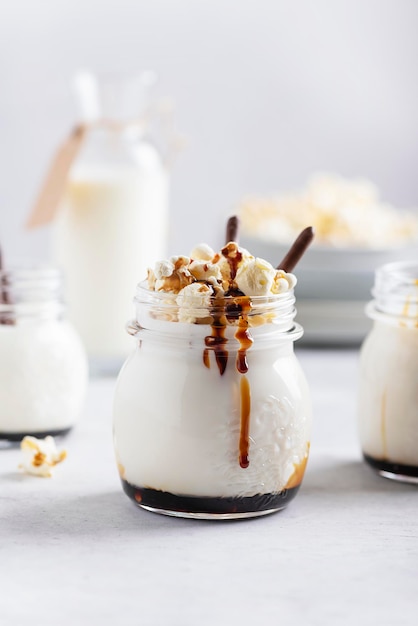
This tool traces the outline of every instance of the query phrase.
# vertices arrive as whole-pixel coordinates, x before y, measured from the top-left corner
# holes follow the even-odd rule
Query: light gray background
[[[73,123],[75,112],[68,84],[74,70],[85,66],[100,71],[154,67],[160,76],[160,91],[176,100],[178,128],[188,137],[188,146],[173,170],[170,252],[187,252],[192,244],[203,239],[216,246],[222,238],[224,220],[242,194],[292,188],[302,185],[313,170],[334,170],[347,176],[360,175],[369,177],[381,187],[384,198],[400,206],[418,206],[418,141],[417,29],[418,2],[410,0],[109,0],[0,0],[0,238],[8,256],[47,256],[47,229],[25,235],[22,226],[53,151]]]

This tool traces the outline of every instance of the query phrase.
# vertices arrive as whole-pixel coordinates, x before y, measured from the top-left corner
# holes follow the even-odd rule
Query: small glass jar
[[[125,493],[139,506],[155,512],[181,517],[225,519],[260,516],[283,509],[296,495],[302,480],[309,453],[311,407],[307,383],[293,351],[293,342],[301,337],[303,330],[294,320],[294,291],[275,296],[263,297],[229,296],[213,302],[210,310],[180,302],[175,295],[150,291],[141,283],[136,292],[136,319],[128,328],[136,340],[136,348],[124,365],[118,379],[114,404],[114,440],[117,463]]]
[[[364,343],[361,351],[359,401],[359,431],[360,441],[365,460],[382,476],[402,481],[418,483],[418,264],[414,262],[398,262],[385,265],[377,270],[373,292],[374,299],[367,307],[367,315],[374,320],[373,328]]]
[[[130,300],[139,276],[145,277],[149,262],[165,257],[168,226],[169,171],[161,153],[151,137],[153,118],[149,86],[149,73],[99,78],[93,75],[83,73],[77,76],[76,84],[81,113],[81,121],[86,131],[80,151],[71,167],[64,195],[52,228],[52,255],[55,263],[65,271],[69,318],[81,336],[94,370],[104,372],[117,372],[131,349],[123,327],[130,313]]]
[[[84,399],[88,376],[86,355],[80,339],[70,324],[65,319],[62,298],[62,276],[56,269],[38,266],[12,268],[6,271],[0,271],[0,439],[19,442],[26,434],[41,437],[48,435],[62,435],[69,431],[79,417]]]

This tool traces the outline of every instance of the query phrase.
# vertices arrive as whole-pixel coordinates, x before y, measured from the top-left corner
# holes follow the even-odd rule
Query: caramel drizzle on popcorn
[[[242,253],[234,242],[229,242],[221,251],[223,256],[227,259],[230,269],[230,282],[234,282],[238,268],[238,266],[242,260]],[[231,285],[232,288],[235,285]]]

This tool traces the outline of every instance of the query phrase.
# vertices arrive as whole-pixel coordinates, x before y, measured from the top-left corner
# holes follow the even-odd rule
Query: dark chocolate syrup
[[[225,514],[244,513],[279,510],[285,507],[295,496],[300,486],[286,488],[279,492],[240,497],[222,497],[194,496],[172,493],[149,488],[132,485],[122,478],[122,485],[125,492],[135,504],[156,510],[184,512],[191,513]]]
[[[416,466],[398,463],[376,458],[364,453],[363,455],[366,462],[373,468],[378,471],[383,471],[391,474],[408,477],[414,478],[418,478],[418,467]]]
[[[205,337],[205,343],[206,347],[203,354],[203,361],[206,367],[210,368],[209,353],[209,349],[213,349],[220,375],[223,375],[226,369],[228,360],[228,351],[224,348],[228,340],[225,336],[226,319],[223,310],[223,303],[219,298],[216,302],[215,310],[212,312],[213,318],[213,322],[211,326],[212,330],[212,334]]]

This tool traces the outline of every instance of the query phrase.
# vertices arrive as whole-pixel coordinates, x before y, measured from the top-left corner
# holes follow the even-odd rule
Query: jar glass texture
[[[389,263],[377,270],[373,292],[374,300],[367,306],[367,313],[373,320],[373,327],[362,347],[360,365],[359,407],[359,437],[365,460],[384,477],[411,482],[418,482],[418,264],[411,262]]]
[[[65,318],[65,309],[62,299],[62,280],[60,272],[53,268],[37,265],[22,265],[0,273],[0,439],[19,440],[26,435],[42,436],[64,434],[74,425],[80,415],[87,385],[87,360],[83,346],[76,332]]]
[[[136,295],[137,317],[129,327],[137,342],[135,352],[127,359],[118,379],[114,407],[114,436],[116,456],[124,490],[138,504],[150,510],[178,516],[222,519],[263,515],[284,508],[295,495],[301,483],[309,452],[311,409],[307,384],[293,350],[293,342],[301,336],[302,328],[294,322],[294,293],[264,298],[226,298],[208,314],[208,308],[181,306],[173,295],[150,292],[141,284]],[[237,307],[248,307],[245,315],[239,314]]]

